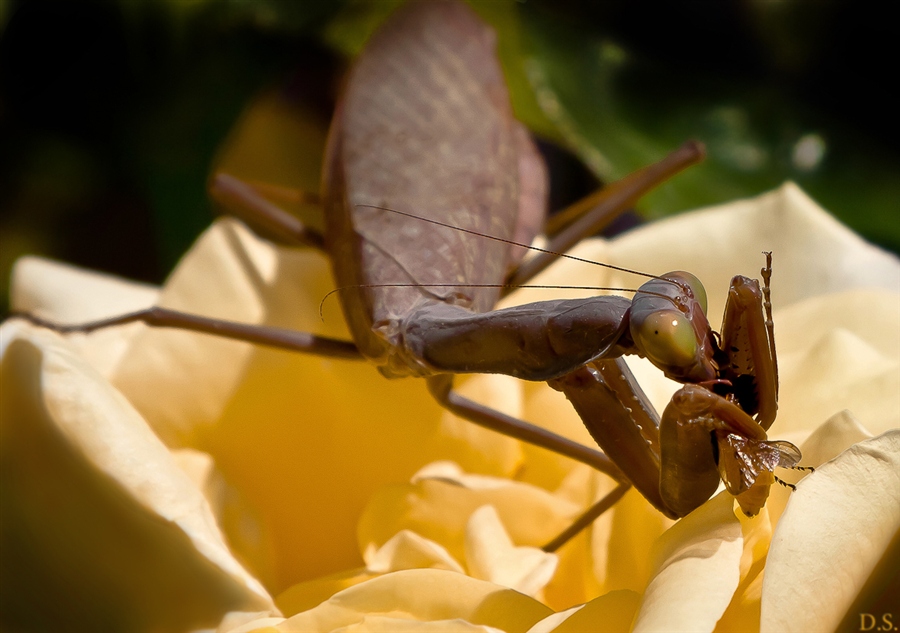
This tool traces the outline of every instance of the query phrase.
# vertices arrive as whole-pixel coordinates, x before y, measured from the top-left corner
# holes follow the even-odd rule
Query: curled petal
[[[740,524],[733,511],[733,497],[724,492],[717,495],[669,529],[655,545],[656,570],[645,592],[634,626],[634,631],[712,631],[732,599],[739,582],[743,543]]]
[[[79,323],[140,310],[152,306],[158,301],[160,290],[155,287],[37,257],[23,257],[16,262],[11,275],[10,303],[13,310],[30,313],[45,319],[62,323]],[[105,377],[110,377],[129,349],[133,338],[145,328],[137,323],[124,326],[100,330],[87,334],[73,334],[66,337],[83,358]]]
[[[16,261],[11,277],[10,302],[14,310],[33,313],[45,319],[71,323],[100,319],[113,315],[130,312],[154,305],[159,296],[159,288],[144,284],[38,257],[28,256]]]
[[[204,497],[131,405],[57,335],[12,321],[0,329],[4,343],[2,363],[2,440],[0,460],[4,474],[2,495],[4,523],[2,535],[3,571],[17,595],[3,595],[7,605],[17,605],[38,628],[61,630],[107,623],[110,628],[124,630],[136,626],[175,630],[219,620],[223,612],[239,608],[276,611],[266,590],[231,556]],[[4,613],[14,621],[24,613]]]
[[[871,573],[884,555],[891,540],[900,528],[900,430],[892,430],[877,437],[856,444],[822,466],[799,483],[780,520],[771,545],[763,586],[761,621],[761,631],[791,631],[834,630],[841,621]]]
[[[534,547],[516,547],[509,537],[495,509],[490,505],[480,507],[470,516],[466,529],[465,545],[467,566],[472,576],[514,589],[528,595],[534,596],[550,581],[556,570],[558,562],[557,556]]]
[[[476,509],[484,505],[491,505],[496,509],[513,542],[522,545],[541,546],[567,527],[578,513],[578,506],[532,485],[495,477],[462,474],[455,465],[444,462],[429,465],[415,476],[412,483],[384,487],[374,495],[359,522],[358,530],[360,549],[364,552],[373,543],[377,548],[402,529],[409,529],[444,546],[456,560],[465,560],[465,533],[469,518]]]
[[[433,541],[428,540],[409,530],[402,530],[378,549],[371,545],[364,554],[367,570],[373,573],[387,573],[404,569],[426,568],[444,569],[464,573],[463,569],[457,561],[452,558],[445,548]]]
[[[528,633],[581,633],[587,631],[629,631],[641,601],[641,594],[628,590],[616,590],[605,594],[581,606],[549,616],[534,626]]]
[[[310,610],[292,617],[277,627],[278,631],[328,631],[384,617],[421,623],[438,621],[444,627],[450,627],[443,621],[460,620],[470,624],[494,627],[506,632],[525,631],[552,612],[538,601],[510,589],[450,571],[429,569],[417,569],[396,572],[375,578],[340,592],[324,603]],[[405,630],[429,630],[420,624],[418,629],[411,624]],[[401,630],[398,625],[380,630]]]
[[[632,488],[614,507],[610,513],[608,535],[604,538],[600,536],[605,531],[600,521],[595,523],[593,537],[594,541],[593,548],[595,572],[598,578],[604,581],[603,588],[608,590],[628,589],[639,592],[645,589],[658,563],[654,558],[659,555],[653,550],[654,543],[673,525],[673,521],[664,516]],[[607,549],[602,553],[601,548]]]

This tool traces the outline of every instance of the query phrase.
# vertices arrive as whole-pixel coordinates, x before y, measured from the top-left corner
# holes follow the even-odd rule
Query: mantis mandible
[[[30,319],[61,331],[88,331],[136,320],[155,326],[183,328],[302,352],[374,362],[387,378],[411,376],[426,378],[431,393],[447,409],[472,422],[577,459],[623,483],[584,517],[581,526],[613,503],[632,485],[667,517],[683,517],[710,497],[722,479],[748,515],[763,507],[777,466],[793,467],[801,457],[795,446],[766,439],[777,409],[777,370],[768,291],[771,262],[763,269],[764,285],[742,276],[733,279],[721,336],[714,334],[706,318],[702,285],[692,274],[677,272],[651,277],[630,300],[615,296],[545,301],[499,310],[492,309],[505,288],[524,285],[565,250],[658,183],[703,157],[699,145],[687,144],[662,161],[636,173],[589,202],[569,226],[553,236],[544,252],[523,262],[526,248],[544,225],[546,170],[524,127],[512,115],[503,75],[494,54],[494,34],[467,6],[454,2],[413,3],[398,11],[370,41],[352,71],[332,123],[324,164],[322,199],[326,221],[324,237],[308,229],[268,201],[258,189],[223,174],[214,179],[211,192],[221,204],[287,243],[327,249],[353,342],[302,333],[217,320],[155,308],[88,324],[61,326]],[[453,388],[454,373],[502,373],[527,380],[546,381],[566,395],[603,451],[597,451],[462,397]],[[647,357],[669,377],[685,384],[659,419],[621,358],[629,353]]]

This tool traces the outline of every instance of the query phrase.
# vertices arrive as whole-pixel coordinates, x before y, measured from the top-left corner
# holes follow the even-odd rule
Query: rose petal
[[[276,89],[259,94],[246,106],[225,140],[218,149],[212,173],[226,173],[247,181],[252,181],[294,189],[300,192],[316,192],[321,178],[321,162],[329,121],[318,111]],[[303,205],[281,198],[279,205],[300,216],[306,222],[312,222],[312,216],[317,216],[321,225],[321,209],[309,204]]]
[[[276,633],[275,625],[279,624],[286,619],[282,617],[272,617],[268,614],[264,612],[232,612],[225,616],[216,631],[216,633]]]
[[[234,551],[240,552],[242,558],[248,557],[256,563],[252,573],[264,584],[268,584],[274,576],[273,568],[260,564],[268,559],[268,554],[273,548],[271,535],[262,523],[258,514],[237,488],[229,483],[224,477],[209,454],[191,449],[177,449],[171,452],[176,461],[201,491],[211,507],[218,526],[226,534],[230,548]]]
[[[528,633],[582,633],[588,631],[629,631],[641,601],[640,594],[627,590],[618,590],[610,592],[592,600],[584,605],[565,612],[552,615],[535,625]]]
[[[468,446],[469,450],[464,453],[469,459],[460,464],[464,468],[497,475],[509,474],[520,468],[523,462],[523,444],[517,440],[495,432],[490,431],[461,418],[445,410],[441,413],[440,426],[440,434],[448,441]],[[490,403],[492,408],[516,418],[522,418],[522,382],[511,376],[498,375],[484,375],[459,381],[454,387],[458,393],[476,402]]]
[[[900,430],[894,430],[854,445],[801,481],[781,517],[770,549],[763,586],[761,621],[761,631],[795,631],[832,630],[839,624],[868,577],[884,554],[888,544],[900,528]]]
[[[277,590],[304,579],[360,565],[354,530],[356,519],[373,490],[388,482],[406,480],[424,462],[448,457],[480,470],[502,474],[519,461],[513,452],[489,454],[483,446],[468,443],[481,430],[460,438],[447,438],[440,429],[442,412],[421,381],[387,381],[369,364],[273,351],[193,333],[147,330],[137,339],[114,377],[116,383],[171,446],[192,446],[213,454],[219,469],[261,518],[268,555],[240,550],[258,574],[274,568],[269,586]],[[318,316],[319,304],[332,287],[327,261],[319,252],[276,248],[256,237],[234,221],[219,221],[196,243],[167,282],[160,302],[169,307],[246,322],[258,322],[340,338],[348,339],[335,298],[325,303],[325,323]],[[291,503],[285,503],[285,486],[291,487]],[[501,437],[498,443],[516,447],[517,443]]]
[[[850,411],[842,411],[831,417],[804,442],[801,447],[804,458],[803,462],[816,467],[835,458],[853,445],[873,437],[873,434],[860,424]]]
[[[443,620],[436,620],[425,622],[412,621],[398,618],[382,616],[365,616],[360,622],[336,629],[333,633],[504,633],[493,627],[474,625],[459,619]]]
[[[847,330],[859,337],[885,357],[895,359],[900,357],[900,335],[896,328],[900,318],[900,305],[897,300],[898,288],[883,290],[864,288],[841,291],[815,296],[787,306],[775,306],[777,321],[777,334],[782,331],[791,332],[791,336],[783,336],[778,342],[779,354],[786,356],[805,352],[813,341],[819,340],[830,331],[837,329]]]
[[[277,596],[276,603],[281,612],[288,616],[294,615],[313,608],[327,600],[337,593],[362,582],[375,578],[380,574],[370,572],[364,568],[358,568],[344,571],[310,581],[301,582],[289,588]]]
[[[649,582],[657,564],[654,543],[675,523],[653,508],[636,490],[630,490],[614,507],[610,514],[611,522],[607,539],[600,539],[596,527],[594,534],[594,567],[598,578],[602,580],[601,591],[627,589],[642,592]]]
[[[537,622],[551,613],[550,609],[535,600],[512,590],[450,571],[417,569],[396,572],[370,580],[340,592],[318,607],[292,617],[278,627],[279,631],[328,631],[362,622],[366,617],[379,616],[408,620],[421,623],[426,622],[459,619],[472,624],[490,626],[507,632],[526,631]]]
[[[409,530],[401,530],[378,549],[370,544],[363,556],[366,563],[367,570],[372,573],[386,573],[403,569],[426,568],[444,569],[461,573],[465,573],[459,563],[439,544],[424,538]]]
[[[552,579],[557,567],[559,557],[535,547],[516,547],[507,533],[496,510],[492,506],[486,505],[475,510],[469,518],[466,528],[465,541],[466,563],[470,576],[514,589],[526,595],[535,596]]]
[[[69,323],[90,321],[138,310],[154,305],[159,295],[159,289],[152,285],[126,280],[115,276],[84,269],[47,259],[29,256],[17,259],[11,275],[10,304],[14,310],[32,313],[45,319]]]
[[[137,338],[113,377],[114,384],[131,400],[170,446],[189,445],[194,433],[218,419],[242,376],[253,349],[251,345],[169,329],[146,328]],[[228,219],[219,221],[209,229],[183,258],[164,286],[158,304],[163,307],[214,317],[249,323],[260,323],[265,319],[267,293],[276,284],[279,271],[278,251],[252,234],[238,222]],[[314,254],[298,250],[298,257],[305,258],[311,278],[300,278],[301,284],[310,285],[317,269],[326,265]],[[167,398],[158,398],[159,393],[167,393]]]
[[[590,447],[596,447],[596,444],[587,431],[580,418],[562,393],[551,388],[545,383],[533,383],[524,383],[524,397],[523,418],[533,422],[557,434]],[[575,469],[582,469],[586,468],[570,459],[548,450],[524,443],[521,446],[524,459],[523,467],[516,473],[516,478],[550,490],[558,490]],[[584,504],[590,500],[591,489],[584,488],[578,496],[571,496],[572,500]]]
[[[493,477],[460,474],[452,475],[446,464],[440,464],[442,476],[438,478],[423,477],[420,472],[412,483],[384,487],[374,495],[359,522],[358,532],[361,552],[373,544],[378,547],[402,529],[408,529],[445,547],[456,560],[465,560],[465,529],[470,516],[478,508],[484,505],[494,505],[515,544],[541,546],[567,527],[578,513],[580,508],[541,489],[524,483]],[[429,473],[433,476],[436,471],[429,469]]]
[[[714,629],[723,633],[736,633],[741,631],[754,632],[759,630],[759,619],[762,576],[772,534],[772,522],[768,515],[768,505],[755,517],[749,518],[740,512],[736,512],[741,524],[743,549],[740,566],[740,582],[729,605]]]
[[[849,411],[842,411],[831,417],[804,440],[800,447],[803,458],[798,466],[807,467],[816,467],[835,457],[853,445],[873,436],[856,419]],[[772,525],[776,525],[793,493],[789,488],[782,486],[773,486],[766,506]],[[780,470],[778,476],[787,483],[796,484],[808,475],[808,471],[796,470]]]
[[[13,310],[32,314],[59,323],[83,323],[144,309],[155,304],[159,296],[159,288],[37,257],[23,257],[16,261],[11,277],[10,303]],[[124,326],[100,330],[87,334],[77,333],[67,336],[70,342],[88,362],[106,377],[110,376],[130,345],[132,338],[143,329],[138,323]]]
[[[775,190],[750,199],[737,201],[662,220],[630,232],[615,240],[611,247],[612,262],[656,274],[676,269],[687,270],[699,276],[707,289],[711,315],[721,314],[731,277],[737,273],[757,278],[764,262],[760,251],[772,251],[774,256],[772,299],[774,306],[781,308],[805,298],[856,288],[875,287],[896,292],[900,285],[900,260],[895,256],[866,242],[832,217],[793,183],[789,182]]]
[[[3,528],[4,577],[15,579],[17,598],[5,596],[8,605],[20,605],[43,628],[69,628],[79,623],[109,622],[111,628],[124,629],[136,624],[171,630],[218,620],[223,612],[240,607],[275,610],[267,591],[230,555],[205,499],[130,404],[56,334],[13,321],[0,328],[5,343],[2,364],[2,445],[3,491]]]
[[[656,571],[645,592],[633,631],[711,631],[732,599],[739,582],[743,543],[740,524],[733,511],[734,502],[732,496],[724,492],[717,495],[677,523],[662,536],[654,547],[657,562]]]
[[[814,429],[824,420],[845,408],[850,409],[863,425],[875,432],[880,432],[900,425],[900,401],[894,396],[900,383],[900,301],[895,293],[858,290],[804,301],[776,313],[776,344],[778,348],[781,385],[777,431],[783,433]]]

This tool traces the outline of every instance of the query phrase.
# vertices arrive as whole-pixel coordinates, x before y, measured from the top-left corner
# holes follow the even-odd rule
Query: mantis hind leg
[[[659,161],[641,169],[567,207],[550,218],[544,230],[552,237],[544,252],[524,262],[510,273],[506,282],[512,287],[525,284],[557,259],[556,253],[565,252],[583,239],[595,234],[636,203],[638,199],[684,169],[701,161],[705,155],[705,150],[701,143],[689,141]]]
[[[447,373],[426,378],[430,392],[441,405],[453,413],[480,426],[552,451],[583,463],[620,481],[625,478],[618,467],[603,453],[579,443],[551,432],[541,427],[518,419],[464,397],[452,388],[453,377]]]
[[[632,486],[616,465],[603,453],[536,426],[470,400],[454,391],[452,387],[452,375],[439,375],[427,379],[429,390],[440,404],[453,413],[475,424],[572,458],[612,477],[620,482],[618,486],[590,507],[567,528],[543,547],[544,551],[555,551],[615,504]]]
[[[152,327],[163,327],[188,330],[244,342],[257,344],[284,350],[352,360],[364,360],[354,343],[278,327],[242,323],[187,313],[160,307],[152,307],[146,309],[100,320],[70,325],[51,322],[29,313],[12,313],[12,317],[22,318],[36,325],[62,333],[80,332],[84,333],[134,322],[141,322]]]
[[[318,195],[300,192],[258,183],[250,184],[226,173],[219,173],[212,178],[209,185],[210,196],[230,214],[245,222],[268,239],[282,245],[314,247],[321,250],[325,249],[323,235],[277,205],[271,199],[276,199],[319,204]]]
[[[567,528],[557,536],[541,548],[544,552],[553,552],[557,550],[591,524],[620,500],[631,487],[630,483],[626,481],[621,483],[614,489],[591,506]]]

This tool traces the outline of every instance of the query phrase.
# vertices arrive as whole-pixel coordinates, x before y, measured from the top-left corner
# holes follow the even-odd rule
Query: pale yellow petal
[[[233,612],[226,615],[216,629],[216,633],[276,633],[275,626],[286,619],[282,617],[273,617],[269,614],[265,612]]]
[[[760,606],[762,587],[764,576],[764,560],[759,569],[754,569],[750,576],[743,580],[738,588],[732,601],[714,629],[715,633],[758,633],[760,629]]]
[[[448,444],[452,443],[466,446],[467,450],[459,452],[457,459],[463,468],[500,476],[511,474],[521,467],[523,460],[523,444],[519,441],[476,425],[445,410],[441,413],[440,434]],[[492,408],[515,418],[522,418],[522,382],[509,376],[496,374],[471,377],[458,381],[454,386],[458,393],[476,402],[489,403]],[[461,461],[460,457],[468,458]]]
[[[896,327],[900,319],[900,287],[889,290],[866,288],[857,288],[815,296],[786,306],[775,305],[776,335],[785,331],[785,336],[779,337],[778,346],[779,354],[788,357],[799,352],[805,352],[813,342],[819,340],[830,331],[837,329],[848,330],[860,338],[886,358],[900,358],[900,335]]]
[[[900,431],[893,430],[875,438],[858,443],[825,464],[799,484],[778,524],[772,543],[763,584],[761,630],[778,632],[832,630],[838,625],[872,571],[882,558],[890,541],[900,528]]]
[[[731,277],[739,273],[757,279],[764,260],[760,251],[772,251],[774,256],[772,288],[773,306],[782,307],[806,298],[854,288],[876,287],[896,292],[900,284],[900,259],[866,242],[832,217],[793,183],[786,183],[779,188],[754,198],[732,202],[659,221],[632,231],[615,240],[611,246],[612,262],[657,274],[672,270],[687,270],[699,276],[707,290],[712,321],[722,312]]]
[[[424,471],[429,477],[419,473],[413,483],[386,486],[373,495],[359,522],[359,548],[364,551],[372,544],[378,548],[400,530],[408,529],[445,547],[456,560],[465,560],[465,529],[470,516],[478,508],[484,505],[494,505],[515,544],[541,546],[567,527],[579,512],[580,507],[529,484],[494,477],[460,474],[459,468],[440,463]]]
[[[151,285],[127,280],[111,275],[79,268],[71,265],[39,257],[27,256],[16,261],[11,276],[10,305],[13,310],[32,313],[45,319],[67,323],[90,321],[139,310],[154,305],[159,295],[159,289]]]
[[[743,550],[740,566],[740,582],[729,605],[716,626],[715,631],[723,633],[754,632],[759,631],[759,619],[762,578],[763,572],[772,534],[772,522],[768,515],[768,505],[754,517],[748,518],[737,507],[734,512],[741,523]]]
[[[297,99],[292,99],[279,90],[271,90],[258,95],[246,106],[220,147],[211,173],[225,172],[243,180],[293,189],[298,193],[317,192],[320,184],[321,160],[325,144],[328,125],[326,116]],[[289,200],[278,199],[279,205],[301,217],[304,222],[312,223],[322,229],[321,208],[314,205],[293,203]]]
[[[386,573],[403,569],[426,568],[444,569],[461,573],[466,573],[459,563],[439,544],[423,537],[409,530],[402,530],[380,547],[376,547],[372,543],[363,554],[367,570],[372,573]]]
[[[850,411],[841,411],[830,418],[810,435],[800,446],[803,457],[799,465],[805,467],[816,467],[832,459],[856,443],[874,437],[871,433],[859,423]],[[773,525],[777,524],[793,492],[784,486],[773,486],[766,506]],[[787,470],[780,470],[778,476],[788,483],[797,484],[809,471]]]
[[[324,603],[310,610],[292,617],[278,626],[281,631],[330,631],[362,622],[366,617],[379,616],[423,622],[459,619],[472,624],[491,626],[506,632],[526,631],[537,622],[551,613],[550,609],[535,600],[512,590],[450,571],[417,569],[396,572],[375,578],[340,592]]]
[[[596,447],[596,443],[590,436],[580,418],[562,393],[551,388],[545,383],[525,383],[523,415],[525,419],[562,436],[590,447]],[[569,458],[529,444],[522,444],[522,450],[525,457],[523,467],[516,475],[516,478],[551,490],[558,489],[573,470],[582,466]],[[590,491],[586,489],[578,499],[579,504],[587,502]]]
[[[860,423],[850,411],[841,411],[830,418],[820,427],[800,446],[804,457],[803,462],[816,467],[835,458],[853,445],[873,437],[872,433]]]
[[[658,563],[653,548],[655,542],[673,526],[673,522],[654,508],[633,488],[616,505],[610,513],[611,519],[607,541],[601,540],[595,531],[594,566],[597,575],[603,582],[602,591],[625,589],[642,592],[651,578]],[[605,553],[598,550],[605,548]]]
[[[221,629],[216,633],[278,633],[279,629],[274,627],[285,620],[282,618],[263,618],[257,621],[253,621],[243,626],[233,629]]]
[[[609,513],[596,520],[594,525],[578,534],[555,552],[559,559],[557,572],[543,591],[542,601],[555,610],[561,610],[586,602],[599,595],[601,591],[601,585],[594,573],[594,557],[595,529],[598,524],[608,524]],[[586,510],[592,502],[603,497],[616,486],[607,476],[597,473],[591,469],[579,465],[571,470],[569,476],[554,493],[558,497],[573,501]]]
[[[549,633],[556,630],[563,622],[580,610],[584,608],[584,603],[577,606],[554,613],[548,616],[534,625],[527,633]]]
[[[287,616],[292,616],[317,606],[337,593],[362,582],[375,578],[381,574],[373,573],[364,568],[357,568],[343,571],[313,580],[301,582],[289,588],[277,596],[275,601],[280,611]]]
[[[16,261],[11,277],[10,303],[13,310],[30,313],[48,320],[64,324],[77,324],[123,314],[147,308],[155,304],[159,296],[159,288],[37,257],[23,257]],[[140,325],[131,324],[114,328],[102,329],[88,334],[74,333],[67,336],[74,348],[103,375],[108,377],[127,351],[134,336],[142,330]]]
[[[177,464],[191,479],[204,495],[214,514],[217,524],[226,535],[230,548],[240,553],[243,560],[252,560],[255,564],[253,574],[264,583],[274,577],[274,571],[270,565],[265,564],[274,557],[270,554],[274,549],[273,536],[270,529],[262,522],[259,514],[243,495],[239,489],[226,480],[209,454],[192,449],[176,449],[172,451]]]
[[[0,328],[4,349],[2,364],[2,432],[0,447],[3,469],[4,551],[22,554],[5,562],[4,575],[15,579],[16,590],[42,596],[40,618],[50,629],[55,619],[85,617],[90,622],[110,621],[113,628],[128,628],[130,622],[170,629],[218,621],[224,612],[238,608],[275,610],[267,591],[238,563],[227,548],[206,500],[134,409],[60,337],[44,330],[11,321]],[[26,604],[10,595],[8,604]]]
[[[369,364],[274,351],[197,334],[149,329],[138,337],[117,373],[114,381],[171,446],[188,446],[210,452],[222,474],[260,518],[267,554],[240,551],[273,590],[282,590],[295,582],[361,565],[355,537],[355,522],[372,492],[388,482],[405,481],[423,464],[443,456],[489,471],[516,460],[494,456],[462,439],[447,438],[440,430],[442,411],[419,380],[386,380]],[[258,322],[347,339],[336,296],[324,303],[324,323],[319,317],[319,304],[333,286],[325,256],[310,250],[277,248],[260,240],[234,221],[219,221],[196,242],[164,287],[161,303],[169,307],[246,322]]]
[[[219,417],[242,377],[253,350],[251,345],[169,329],[145,328],[135,341],[113,375],[113,382],[135,405],[170,445],[185,445],[200,430],[213,424]],[[287,283],[279,283],[279,275],[282,269],[279,250],[257,238],[238,222],[226,219],[217,221],[184,256],[164,286],[158,304],[164,307],[202,315],[249,323],[263,323],[277,298],[269,294],[274,291],[285,292]],[[294,264],[294,272],[305,269],[308,273],[298,275],[294,282],[304,288],[311,286],[326,264],[317,253],[298,250],[284,256]]]
[[[527,633],[556,633],[617,632],[630,631],[641,600],[640,594],[627,590],[617,590],[605,594],[592,600],[581,607],[570,610],[564,619],[551,616],[536,625]],[[545,626],[546,622],[552,626]]]
[[[459,619],[438,620],[425,622],[413,621],[397,618],[381,616],[366,616],[359,622],[335,629],[331,633],[504,633],[493,627],[475,625]]]
[[[536,596],[549,582],[557,569],[558,558],[555,554],[545,552],[538,548],[525,546],[517,547],[513,543],[493,506],[485,505],[475,510],[469,518],[466,528],[465,539],[466,565],[470,576],[511,588],[530,596]]]
[[[843,409],[850,409],[865,427],[876,433],[900,426],[900,399],[895,397],[900,384],[900,295],[894,293],[858,290],[807,300],[775,312],[775,317],[781,386],[777,430],[781,433],[815,429],[822,422]]]
[[[644,594],[640,609],[635,621],[634,631],[712,631],[732,599],[739,582],[743,543],[740,524],[733,511],[733,497],[724,492],[717,495],[677,523],[664,534],[653,547],[657,563],[653,576]]]

